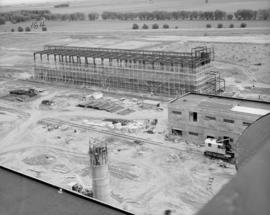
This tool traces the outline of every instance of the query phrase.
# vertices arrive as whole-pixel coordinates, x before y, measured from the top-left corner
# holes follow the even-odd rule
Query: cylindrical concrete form
[[[93,194],[94,198],[95,198],[104,202],[109,203],[110,197],[109,175],[108,162],[108,155],[107,146],[104,142],[100,141],[92,141],[94,142],[90,142],[89,150],[90,160],[90,164],[92,172],[92,186]]]

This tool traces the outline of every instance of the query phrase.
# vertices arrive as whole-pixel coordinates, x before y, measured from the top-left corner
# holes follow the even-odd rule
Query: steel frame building
[[[189,52],[173,52],[134,50],[95,48],[64,46],[46,45],[42,51],[34,52],[34,79],[52,82],[64,82],[70,84],[74,84],[99,87],[109,90],[115,90],[115,89],[134,92],[149,93],[156,95],[169,96],[169,97],[183,94],[189,92],[195,92],[215,94],[225,89],[225,81],[221,79],[219,73],[214,71],[210,63],[214,58],[214,54],[213,50],[206,47],[200,47],[194,48]]]

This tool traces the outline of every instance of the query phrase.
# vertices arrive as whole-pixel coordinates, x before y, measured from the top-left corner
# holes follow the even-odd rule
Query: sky
[[[38,3],[53,2],[70,2],[79,1],[77,0],[70,0],[72,1],[68,0],[0,0],[0,6],[3,5],[21,4],[23,3],[26,4]]]

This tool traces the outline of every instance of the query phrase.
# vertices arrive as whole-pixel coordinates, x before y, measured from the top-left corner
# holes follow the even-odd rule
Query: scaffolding
[[[109,90],[120,90],[143,93],[150,93],[154,95],[168,96],[170,97],[183,94],[188,92],[192,92],[216,94],[225,89],[225,82],[220,77],[218,72],[213,72],[211,62],[214,58],[214,54],[213,50],[206,47],[197,47],[192,49],[191,52],[169,52],[157,51],[135,50],[96,48],[77,47],[67,46],[46,45],[42,51],[34,52],[34,79],[39,80],[53,82],[63,82],[69,84],[100,87]]]

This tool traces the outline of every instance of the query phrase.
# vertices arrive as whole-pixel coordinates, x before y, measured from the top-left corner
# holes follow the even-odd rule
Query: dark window
[[[234,123],[234,120],[226,119],[222,120],[227,123]]]
[[[242,122],[243,126],[250,126],[252,124],[248,122],[243,122],[243,124]]]
[[[178,111],[172,111],[173,114],[182,115],[182,112]]]
[[[231,138],[226,136],[225,137],[224,135],[223,140],[224,145],[229,145],[230,143]]]
[[[209,116],[205,116],[205,119],[208,120],[216,120],[216,117]]]
[[[198,136],[199,134],[195,132],[189,132],[189,134],[194,136]]]
[[[197,112],[190,112],[189,115],[189,119],[194,122],[197,122],[198,118],[197,120]]]
[[[172,129],[172,133],[173,135],[182,136],[182,130],[174,129]]]

